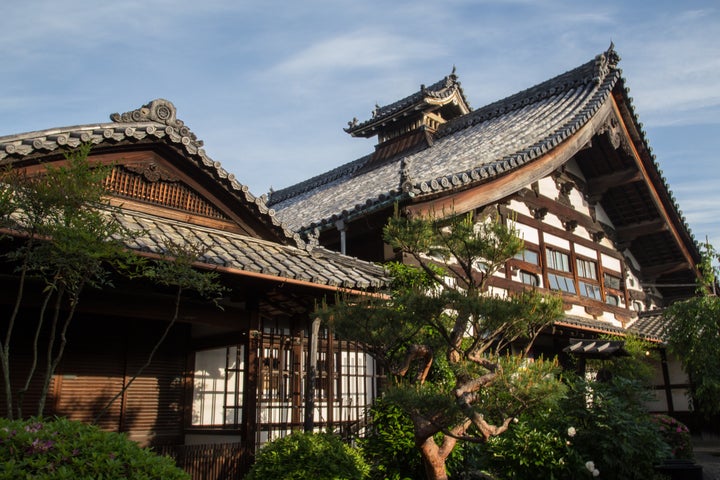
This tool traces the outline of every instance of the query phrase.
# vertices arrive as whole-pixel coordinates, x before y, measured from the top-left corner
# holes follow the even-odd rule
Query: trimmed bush
[[[263,480],[267,479],[286,480],[362,480],[366,478],[369,472],[369,468],[358,451],[345,444],[335,435],[327,433],[296,432],[288,436],[277,439],[264,446],[259,452],[255,462],[246,480]]]
[[[18,420],[12,421],[0,417],[0,479],[32,479],[36,480],[53,479],[109,479],[148,480],[154,479],[189,480],[189,476],[175,465],[171,458],[159,456],[148,449],[141,448],[123,434],[103,431],[96,427],[62,418]]]
[[[671,449],[671,458],[676,459],[693,459],[694,457],[690,432],[687,426],[669,415],[660,414],[656,414],[652,417],[664,441]]]

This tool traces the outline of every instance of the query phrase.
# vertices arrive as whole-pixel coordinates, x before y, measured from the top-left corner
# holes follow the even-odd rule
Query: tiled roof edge
[[[411,193],[416,196],[433,194],[441,191],[465,187],[495,177],[536,159],[551,150],[570,137],[589,121],[607,99],[620,76],[620,71],[616,69],[606,75],[599,87],[585,106],[570,120],[552,134],[535,143],[529,147],[498,160],[491,164],[417,183],[412,186]]]
[[[662,187],[665,191],[673,209],[677,214],[681,226],[692,242],[699,260],[700,257],[698,243],[687,220],[680,207],[678,202],[670,188],[669,183],[663,172],[649,143],[647,133],[645,132],[643,123],[639,120],[639,116],[635,109],[633,99],[630,95],[630,88],[627,87],[625,78],[621,76],[619,82],[624,96],[626,100],[626,105],[635,130],[637,131],[643,148],[646,152],[656,171]]]
[[[371,158],[373,154],[369,154],[331,170],[286,188],[275,191],[271,189],[267,203],[270,207],[301,194],[315,189],[321,186],[346,176],[351,175],[361,169]]]
[[[163,99],[156,99],[139,108],[122,114],[114,113],[110,115],[111,123],[92,124],[51,129],[0,137],[0,164],[9,164],[15,158],[19,159],[35,153],[47,153],[66,148],[75,148],[84,143],[99,144],[105,142],[137,141],[150,137],[164,140],[182,149],[188,154],[198,160],[198,166],[210,172],[227,188],[255,211],[258,217],[283,237],[301,247],[306,246],[300,236],[283,225],[275,216],[275,212],[268,207],[263,197],[256,197],[250,193],[249,188],[237,180],[234,174],[227,172],[220,163],[211,159],[202,148],[203,142],[180,120],[176,116],[176,108],[170,101]]]
[[[395,189],[385,194],[380,194],[378,197],[366,199],[365,203],[358,203],[351,209],[346,209],[341,212],[335,213],[329,217],[315,221],[308,225],[301,227],[301,232],[306,236],[313,236],[315,231],[321,230],[341,219],[348,220],[359,214],[363,215],[373,211],[381,209],[400,201],[408,196],[408,193],[399,189]]]
[[[436,137],[441,138],[457,131],[524,107],[577,86],[593,82],[599,85],[604,82],[609,74],[620,71],[616,67],[621,58],[615,51],[612,43],[608,50],[598,55],[587,63],[559,75],[534,86],[480,108],[466,115],[452,120],[441,126]]]

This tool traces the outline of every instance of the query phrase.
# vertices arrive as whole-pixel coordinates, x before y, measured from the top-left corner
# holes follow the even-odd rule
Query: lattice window
[[[139,165],[115,166],[105,181],[107,190],[117,196],[134,199],[153,204],[182,210],[190,213],[218,219],[228,219],[225,215],[191,188],[181,182],[169,172],[152,163]]]
[[[243,386],[245,370],[244,359],[244,345],[239,345],[199,351],[195,355],[195,363],[193,389],[192,418],[192,426],[222,426],[226,425],[235,426],[242,422],[242,410]]]

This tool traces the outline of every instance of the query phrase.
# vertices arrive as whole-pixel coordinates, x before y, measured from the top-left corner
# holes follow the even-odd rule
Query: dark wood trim
[[[480,207],[494,203],[511,195],[530,184],[549,175],[569,160],[591,140],[595,133],[606,121],[608,116],[612,111],[611,102],[604,102],[597,113],[591,117],[589,121],[570,137],[544,155],[531,161],[519,168],[512,169],[509,173],[497,176],[486,182],[459,192],[448,192],[439,197],[427,200],[420,196],[417,203],[405,206],[406,212],[411,216],[449,216],[467,212]]]
[[[668,413],[672,415],[674,412],[674,404],[672,394],[672,387],[670,384],[670,379],[666,349],[664,348],[660,348],[659,351],[661,359],[661,367],[663,378],[664,385],[663,388],[665,392]]]
[[[586,309],[605,312],[613,314],[617,320],[624,324],[632,320],[637,313],[629,307],[624,307],[614,306],[601,301],[591,299],[577,295],[573,295],[557,291],[542,287],[535,287],[534,289],[543,294],[554,294],[559,296],[563,299],[563,303],[567,305],[573,305],[582,307]],[[513,292],[518,292],[524,289],[530,288],[530,286],[506,278],[494,276],[490,280],[490,285],[497,288],[501,288]],[[544,284],[547,285],[547,279],[543,278]]]
[[[599,251],[601,253],[614,258],[624,263],[624,256],[611,248],[584,238],[567,231],[515,211],[506,207],[500,207],[513,212],[516,217],[516,223],[535,228],[539,231],[544,233],[548,233],[568,241],[572,243],[576,243],[588,248]]]
[[[595,201],[599,201],[605,193],[611,188],[637,182],[643,180],[642,172],[635,168],[629,168],[603,175],[599,175],[587,181],[587,194],[590,199]]]
[[[261,319],[259,310],[257,305],[248,306],[251,312],[250,319],[249,338],[244,353],[246,370],[243,394],[243,406],[242,413],[243,419],[243,424],[241,428],[244,450],[243,454],[251,458],[254,456],[254,447],[256,442],[258,397],[259,391],[258,387],[259,377],[259,364],[258,351],[260,347],[261,333]]]
[[[694,266],[695,262],[692,254],[683,240],[683,236],[676,226],[674,219],[665,207],[657,187],[654,183],[642,157],[638,151],[634,142],[628,142],[633,158],[645,181],[648,187],[648,191],[659,212],[660,216],[667,225],[672,236],[675,240],[688,266]],[[612,101],[606,103],[612,107],[612,108],[625,138],[632,139],[630,133],[621,113],[615,97],[611,96]],[[697,277],[700,278],[700,273],[697,268],[691,267]]]

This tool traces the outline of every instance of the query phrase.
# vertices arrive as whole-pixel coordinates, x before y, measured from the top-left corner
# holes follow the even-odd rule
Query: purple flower
[[[43,425],[40,423],[35,423],[33,424],[29,424],[25,426],[25,431],[32,433],[35,433],[42,429]]]

